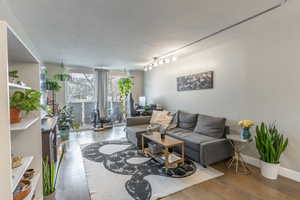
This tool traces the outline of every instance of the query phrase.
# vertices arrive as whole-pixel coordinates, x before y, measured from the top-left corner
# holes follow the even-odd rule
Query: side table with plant
[[[277,179],[280,165],[280,157],[285,150],[286,150],[288,143],[288,139],[283,136],[276,127],[275,123],[269,126],[268,126],[264,123],[262,123],[256,127],[256,147],[260,155],[261,165],[261,172],[264,177],[271,179]]]
[[[10,119],[12,124],[21,122],[22,118],[21,113],[21,111],[24,111],[26,115],[33,111],[41,109],[46,109],[40,103],[41,93],[38,91],[30,89],[30,90],[21,91],[17,91],[13,93],[13,94],[10,98]]]

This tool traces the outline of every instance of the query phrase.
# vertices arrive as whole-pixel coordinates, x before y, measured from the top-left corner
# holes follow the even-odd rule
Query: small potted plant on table
[[[256,127],[256,137],[255,135],[256,145],[257,149],[260,155],[261,165],[261,174],[265,177],[271,179],[277,179],[280,165],[280,161],[279,160],[281,155],[285,150],[288,144],[288,138],[284,139],[283,135],[279,133],[278,129],[276,128],[275,124],[268,126],[267,127],[264,123],[260,123],[262,124]]]
[[[40,104],[41,93],[38,91],[30,89],[31,90],[25,90],[24,92],[20,91],[16,91],[10,98],[10,119],[12,124],[21,122],[21,111],[25,111],[26,116],[29,112],[41,109],[45,109],[43,108],[45,107]]]

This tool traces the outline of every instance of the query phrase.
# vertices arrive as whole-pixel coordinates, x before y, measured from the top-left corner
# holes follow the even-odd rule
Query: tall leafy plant
[[[131,78],[121,78],[118,82],[119,91],[120,93],[120,97],[122,109],[123,114],[126,118],[127,113],[126,110],[126,102],[127,98],[130,93],[132,89],[133,83]]]
[[[278,164],[281,154],[286,150],[288,143],[288,138],[284,139],[283,135],[279,133],[278,129],[277,129],[275,124],[268,126],[264,123],[262,123],[256,127],[256,137],[255,135],[256,143],[256,147],[260,155],[260,159],[265,162],[274,164]]]
[[[10,98],[10,107],[13,108],[24,111],[25,111],[27,115],[29,112],[41,109],[45,109],[45,107],[40,104],[41,93],[38,91],[30,89],[23,91],[16,91]]]

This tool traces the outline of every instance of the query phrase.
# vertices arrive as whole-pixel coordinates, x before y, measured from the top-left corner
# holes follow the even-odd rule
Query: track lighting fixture
[[[167,65],[168,63],[177,61],[178,58],[175,56],[173,55],[176,54],[183,49],[184,49],[197,44],[205,40],[215,36],[233,28],[247,22],[259,17],[276,9],[282,6],[288,2],[288,0],[280,0],[280,3],[277,4],[272,7],[269,8],[259,12],[253,15],[246,18],[236,22],[230,25],[224,27],[214,32],[204,36],[203,37],[199,39],[186,44],[178,48],[165,53],[166,54],[163,54],[158,57],[154,57],[152,62],[156,68],[156,66],[166,63]]]

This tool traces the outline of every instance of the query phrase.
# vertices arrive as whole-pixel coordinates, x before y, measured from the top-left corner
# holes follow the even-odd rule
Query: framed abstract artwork
[[[212,89],[213,87],[213,75],[214,75],[213,71],[209,71],[207,72],[206,72],[190,75],[185,76],[177,77],[177,91],[200,90],[203,89]]]

